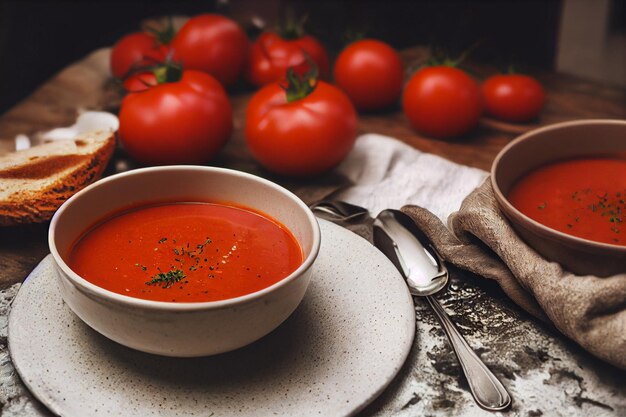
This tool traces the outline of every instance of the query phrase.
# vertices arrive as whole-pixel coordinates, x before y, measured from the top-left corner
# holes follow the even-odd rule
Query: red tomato
[[[357,119],[356,112],[348,97],[339,89],[327,83],[320,81],[315,88],[308,96],[287,103],[286,93],[279,84],[270,84],[258,91],[249,102],[246,112],[245,133],[247,144],[254,157],[269,170],[281,174],[299,176],[309,176],[319,174],[329,170],[343,160],[352,148],[357,135]]]
[[[480,89],[475,81],[463,71],[457,68],[448,66],[433,66],[422,68],[414,74],[405,87],[403,98],[403,109],[412,126],[418,131],[430,136],[440,138],[447,138],[461,135],[469,131],[476,126],[482,112],[482,102]]]
[[[527,75],[515,74],[508,74],[504,75],[495,75],[487,79],[482,86],[482,91],[485,103],[486,111],[495,117],[505,120],[515,122],[522,122],[530,120],[538,116],[543,107],[545,99],[544,91],[541,85],[533,78]]]
[[[146,90],[157,85],[156,77],[153,72],[140,72],[125,78],[123,82],[123,86],[126,91],[130,93],[138,92]]]
[[[318,67],[320,78],[327,78],[329,70],[329,63],[327,52],[321,43],[313,37],[306,35],[296,39],[287,40],[272,32],[265,32],[259,36],[250,48],[246,78],[253,84],[259,87],[270,83],[282,81],[288,68],[298,66],[305,62],[307,54]]]
[[[358,110],[375,110],[387,107],[396,102],[401,94],[403,82],[403,65],[398,53],[386,43],[376,40],[361,40],[351,44],[342,51],[335,62],[334,71],[334,81],[350,98]]]
[[[119,131],[121,142],[132,158],[141,163],[151,165],[174,164],[199,164],[208,162],[219,150],[230,136],[232,131],[232,109],[226,93],[220,83],[208,74],[192,70],[186,70],[179,81],[162,83],[139,92],[128,94],[122,102],[119,114],[120,124]]]
[[[248,40],[246,34],[236,22],[223,16],[212,14],[203,14],[192,18],[179,30],[171,44],[173,51],[173,60],[182,63],[184,68],[197,70],[205,72],[213,76],[225,86],[229,86],[236,82],[244,69],[248,51]]]
[[[153,35],[147,33],[139,32],[127,35],[121,38],[113,47],[110,58],[110,63],[112,75],[117,78],[123,78],[134,68],[138,68],[144,66],[152,66],[165,60],[168,50],[167,46],[159,44],[157,40]]]

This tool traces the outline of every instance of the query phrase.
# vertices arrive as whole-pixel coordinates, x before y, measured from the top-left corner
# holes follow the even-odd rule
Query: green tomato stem
[[[288,68],[286,75],[286,83],[281,83],[281,87],[286,93],[287,102],[290,103],[304,98],[311,94],[316,88],[318,80],[318,67],[307,54],[306,59],[306,64],[308,68],[307,72],[301,75],[297,72],[295,67]]]
[[[173,62],[167,62],[163,65],[160,65],[154,68],[153,70],[157,83],[160,84],[175,82],[179,81],[182,77],[183,73],[183,67]]]

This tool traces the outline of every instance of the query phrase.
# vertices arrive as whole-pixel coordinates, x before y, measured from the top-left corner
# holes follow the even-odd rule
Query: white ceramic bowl
[[[146,352],[169,356],[186,357],[212,355],[242,347],[266,335],[283,322],[299,305],[310,281],[311,269],[320,248],[319,225],[309,208],[295,195],[270,181],[248,174],[226,169],[195,166],[168,166],[135,170],[105,178],[80,191],[61,206],[52,219],[49,231],[49,246],[59,271],[58,280],[62,297],[73,312],[92,328],[107,337],[123,345]],[[220,301],[193,303],[179,303],[144,300],[115,293],[92,284],[72,271],[66,262],[72,244],[93,224],[122,208],[156,201],[208,201],[231,202],[256,209],[269,215],[283,224],[293,233],[303,250],[304,262],[295,272],[270,287],[244,296]]]

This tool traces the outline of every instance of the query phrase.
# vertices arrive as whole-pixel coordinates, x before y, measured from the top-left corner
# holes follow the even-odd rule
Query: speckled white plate
[[[118,345],[95,332],[74,315],[62,301],[56,284],[52,259],[48,257],[33,271],[16,296],[9,319],[9,348],[14,365],[31,392],[54,413],[65,416],[262,416],[337,416],[352,415],[362,409],[383,391],[403,365],[412,344],[415,328],[415,311],[404,282],[391,263],[365,240],[329,222],[321,221],[322,246],[311,283],[303,301],[294,314],[274,332],[251,345],[230,353],[205,358],[179,359],[149,355]]]

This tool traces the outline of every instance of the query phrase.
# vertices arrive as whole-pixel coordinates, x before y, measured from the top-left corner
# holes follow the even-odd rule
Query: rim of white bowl
[[[170,165],[165,166],[140,168],[112,175],[101,179],[93,183],[76,193],[62,204],[52,217],[48,233],[48,242],[51,253],[56,263],[63,271],[73,284],[86,291],[105,300],[128,306],[138,307],[146,309],[168,311],[188,311],[226,308],[251,302],[289,283],[304,273],[311,267],[319,252],[321,239],[319,224],[315,216],[306,204],[292,192],[273,182],[258,176],[240,171],[224,168],[193,165]],[[222,300],[201,302],[179,302],[157,301],[142,299],[121,294],[105,289],[90,282],[74,272],[61,257],[56,247],[54,238],[59,218],[74,201],[95,188],[123,177],[142,174],[147,172],[168,171],[177,171],[182,170],[213,172],[220,172],[257,181],[285,195],[291,199],[304,211],[313,230],[312,245],[310,252],[297,269],[276,283],[255,292],[232,298]]]
[[[515,207],[504,194],[497,183],[495,172],[503,156],[520,143],[537,134],[572,126],[600,124],[609,125],[617,125],[626,127],[626,120],[612,119],[586,119],[561,122],[552,124],[531,130],[517,137],[503,148],[497,155],[492,164],[490,172],[490,181],[496,198],[500,204],[504,204],[527,222],[538,228],[541,233],[552,238],[560,238],[571,244],[584,244],[591,248],[598,250],[610,250],[613,252],[622,252],[626,254],[626,246],[600,242],[574,236],[549,227],[540,223],[524,214]]]

